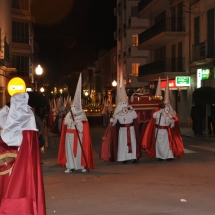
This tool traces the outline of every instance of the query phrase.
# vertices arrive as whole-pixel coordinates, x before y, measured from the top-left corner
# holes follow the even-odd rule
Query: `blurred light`
[[[37,70],[35,70],[37,75],[41,75],[43,72],[43,70],[41,66],[39,64],[36,69]]]
[[[45,90],[42,86],[40,89],[40,92],[44,92]]]
[[[112,82],[112,86],[116,87],[117,86],[117,82],[115,80]]]

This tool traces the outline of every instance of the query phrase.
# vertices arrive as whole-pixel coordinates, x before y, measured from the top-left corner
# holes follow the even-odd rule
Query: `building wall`
[[[9,79],[7,70],[9,66],[9,62],[4,63],[2,62],[5,62],[5,49],[4,38],[8,44],[11,44],[11,36],[12,38],[11,29],[11,0],[0,0],[0,108],[4,106],[9,100],[9,95],[7,92],[7,87]]]
[[[139,82],[135,76],[132,76],[132,64],[136,64],[143,65],[145,62],[149,52],[141,50],[138,50],[137,46],[132,46],[132,35],[137,35],[143,31],[148,25],[148,21],[145,19],[138,19],[136,15],[137,11],[138,1],[134,1],[124,0],[125,1],[118,0],[117,3],[117,60],[117,69],[118,79],[121,72],[124,79],[125,87],[137,87],[144,86],[148,84],[147,82]]]

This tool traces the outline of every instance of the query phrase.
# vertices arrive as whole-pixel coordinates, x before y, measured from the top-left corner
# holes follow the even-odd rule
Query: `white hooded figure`
[[[66,112],[66,108],[65,110],[63,99],[61,95],[60,97],[59,101],[60,99],[59,105],[60,103],[59,107],[58,116],[58,128],[60,134],[61,132],[62,123],[64,116],[65,118]]]
[[[156,128],[155,132],[156,138],[156,157],[159,159],[165,160],[168,159],[172,159],[174,158],[172,150],[171,151],[169,142],[168,133],[168,129],[167,131],[168,126],[172,128],[173,127],[175,122],[173,118],[176,114],[171,105],[169,99],[169,85],[168,76],[166,82],[165,95],[164,106],[158,111],[153,114],[153,118],[155,118],[156,122]],[[157,91],[160,91],[158,88]]]
[[[128,104],[127,100],[127,96],[124,85],[122,77],[122,75],[120,81],[121,87],[118,83],[117,88],[117,99],[118,103],[114,112],[114,113],[113,117],[109,120],[111,121],[113,127],[118,121],[120,126],[118,136],[118,146],[117,157],[117,161],[123,161],[123,163],[127,163],[128,160],[133,160],[131,161],[136,162],[137,157],[136,153],[136,149],[137,143],[133,120],[137,118],[137,115],[134,109],[129,105]]]
[[[0,135],[1,133],[1,132],[4,126],[9,110],[9,107],[6,105],[0,109]]]
[[[20,146],[22,142],[23,137],[22,132],[24,130],[32,130],[37,131],[35,119],[34,114],[31,109],[28,103],[29,96],[28,93],[18,93],[20,94],[15,94],[11,97],[10,104],[10,108],[5,122],[1,134],[2,140],[9,146]]]
[[[81,158],[82,150],[80,144],[76,142],[77,146],[77,153],[75,156],[74,151],[75,142],[76,128],[77,128],[79,135],[80,141],[82,145],[83,129],[83,121],[87,121],[87,118],[85,113],[82,109],[81,102],[81,75],[80,75],[77,87],[74,98],[73,103],[70,110],[67,114],[65,118],[64,123],[67,127],[67,130],[65,140],[66,160],[67,160],[65,173],[69,173],[73,171],[74,169],[77,170],[81,168],[82,172],[87,172],[86,171],[85,167],[81,165]]]

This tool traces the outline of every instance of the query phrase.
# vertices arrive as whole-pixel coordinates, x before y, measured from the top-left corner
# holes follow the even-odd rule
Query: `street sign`
[[[8,84],[8,91],[11,96],[15,94],[16,93],[21,93],[26,92],[26,85],[23,79],[19,78],[20,77],[16,77],[12,79],[11,79]]]
[[[176,76],[175,80],[176,82],[176,86],[190,86],[190,76]]]

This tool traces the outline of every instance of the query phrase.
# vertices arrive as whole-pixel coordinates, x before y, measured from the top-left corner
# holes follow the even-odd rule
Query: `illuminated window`
[[[132,35],[132,44],[130,45],[134,46],[138,46],[138,35]]]
[[[138,76],[139,74],[139,64],[137,63],[133,63],[132,66],[132,76]]]

